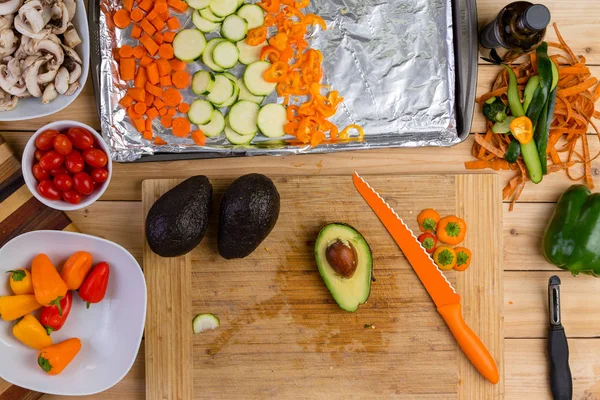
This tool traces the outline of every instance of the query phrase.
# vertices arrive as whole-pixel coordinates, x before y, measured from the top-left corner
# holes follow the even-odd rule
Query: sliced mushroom
[[[57,91],[61,94],[65,94],[69,88],[69,73],[67,69],[63,67],[61,67],[58,71],[54,83]]]
[[[0,87],[6,92],[12,95],[21,96],[25,94],[27,90],[21,69],[20,62],[17,58],[13,58],[6,64],[0,64]]]
[[[0,0],[0,15],[6,16],[14,13],[20,8],[22,4],[22,0]]]
[[[25,81],[27,89],[33,97],[41,97],[43,92],[39,84],[37,79],[39,74],[40,67],[52,57],[48,55],[41,57],[37,58],[23,73],[25,77]]]
[[[10,14],[6,15],[0,15],[0,29],[11,28],[12,28],[12,26],[14,18],[14,14]]]
[[[0,111],[9,111],[13,109],[17,106],[18,102],[18,97],[9,94],[0,89]]]
[[[32,55],[40,55],[35,48],[37,41],[36,39],[33,39],[27,36],[22,36],[19,46],[14,54],[14,57],[20,60]]]
[[[73,48],[82,43],[82,41],[76,29],[73,24],[69,22],[68,26],[66,30],[63,35],[64,41],[66,46]]]
[[[56,34],[52,33],[45,38],[53,42],[58,45],[62,46],[62,42],[58,36]]]
[[[41,40],[36,43],[35,48],[36,53],[38,52],[43,55],[50,54],[54,57],[56,64],[61,65],[64,61],[64,55],[63,46],[54,42],[51,38],[47,39]]]
[[[40,55],[29,55],[31,56],[27,56],[24,60],[21,60],[21,70],[23,71],[30,67],[39,57],[40,59]]]
[[[79,88],[79,82],[75,82],[71,84],[70,83],[69,88],[65,94],[65,95],[70,96],[74,94]]]
[[[19,43],[19,40],[12,29],[0,29],[0,56],[5,56],[12,55],[15,51]]]
[[[70,57],[65,57],[65,62],[64,60],[63,67],[64,67],[68,70],[69,74],[69,84],[72,84],[79,80],[80,77],[82,73],[82,68],[80,64],[75,61]]]
[[[74,61],[80,64],[82,64],[83,63],[80,57],[77,52],[73,49],[67,46],[65,46],[63,45],[62,47],[64,51],[66,57],[72,58]]]
[[[68,11],[68,21],[70,21],[74,18],[76,11],[76,9],[77,5],[75,0],[63,0],[64,3]]]
[[[15,29],[24,35],[37,39],[44,39],[51,31],[51,27],[47,27],[52,15],[50,4],[43,0],[30,0],[21,7],[14,21]]]
[[[52,33],[57,34],[63,34],[67,30],[69,22],[69,12],[65,4],[60,0],[59,2],[54,4],[52,8],[52,15],[51,19],[50,24],[52,28]]]
[[[45,88],[42,97],[42,104],[46,104],[50,102],[58,97],[58,93],[56,90],[54,83],[49,83]]]

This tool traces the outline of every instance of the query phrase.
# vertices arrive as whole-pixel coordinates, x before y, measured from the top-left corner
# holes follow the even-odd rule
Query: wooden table
[[[541,235],[559,194],[572,183],[564,174],[549,175],[540,186],[528,185],[514,211],[509,213],[505,203],[504,224],[505,261],[504,268],[505,373],[507,399],[551,399],[547,380],[546,337],[547,319],[546,292],[548,278],[556,272],[562,279],[562,315],[570,346],[575,399],[600,400],[600,280],[585,276],[574,278],[546,263],[540,253]],[[323,155],[280,157],[262,157],[141,164],[115,164],[111,185],[101,200],[92,207],[68,214],[83,232],[105,237],[126,247],[142,263],[142,240],[141,183],[146,178],[183,178],[195,174],[204,174],[210,177],[233,176],[254,172],[275,175],[309,175],[313,174],[348,175],[355,170],[363,174],[454,173],[465,172],[464,162],[471,159],[470,151],[473,141],[472,137],[465,142],[451,149],[428,148],[379,150]],[[548,6],[564,37],[578,55],[585,55],[596,77],[600,76],[600,2],[596,0],[540,0]],[[47,122],[63,119],[78,120],[99,129],[92,89],[89,83],[78,99],[64,111],[53,116],[31,121],[0,123],[0,132],[16,151],[20,154],[31,133]],[[144,399],[145,378],[143,345],[135,365],[125,379],[111,390],[93,397],[97,399]],[[480,21],[489,20],[508,0],[479,0],[478,9]],[[488,91],[498,68],[483,64],[479,70],[478,93]],[[486,123],[477,111],[471,132],[482,132]],[[600,142],[591,139],[590,144],[592,155],[600,151]],[[593,174],[596,185],[600,187],[600,168],[594,165]],[[548,40],[555,40],[555,34],[549,30]],[[510,174],[502,173],[507,180]]]

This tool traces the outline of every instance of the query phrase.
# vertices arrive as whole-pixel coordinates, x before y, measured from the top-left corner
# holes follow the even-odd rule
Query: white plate
[[[61,330],[52,334],[53,343],[58,343],[73,336],[82,340],[82,349],[70,365],[59,375],[51,376],[44,373],[36,363],[37,351],[25,346],[12,335],[13,322],[0,321],[0,377],[12,384],[43,393],[59,395],[89,395],[109,389],[121,380],[131,368],[138,352],[144,328],[146,311],[146,284],[141,268],[132,255],[120,246],[103,239],[78,233],[57,231],[37,231],[24,234],[12,240],[0,249],[0,280],[0,295],[10,295],[6,271],[18,268],[30,267],[32,259],[39,253],[46,253],[58,269],[72,253],[81,250],[91,252],[95,264],[105,260],[111,267],[107,293],[103,301],[86,309],[85,304],[75,292],[73,296],[73,308],[65,324]]]
[[[80,86],[76,92],[70,96],[60,95],[54,100],[48,104],[42,104],[41,98],[33,98],[19,99],[18,105],[12,110],[8,111],[0,112],[0,121],[13,121],[24,120],[42,117],[53,114],[60,111],[72,103],[79,95],[83,89],[88,78],[90,54],[89,31],[86,12],[85,5],[83,0],[76,0],[77,4],[76,13],[72,21],[82,41],[75,49],[83,62],[82,67],[82,74],[79,81]]]

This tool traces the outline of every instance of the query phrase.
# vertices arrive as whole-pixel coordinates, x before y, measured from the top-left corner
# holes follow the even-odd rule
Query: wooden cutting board
[[[449,271],[447,276],[462,296],[465,319],[486,345],[498,364],[501,382],[492,386],[480,376],[463,355],[419,280],[388,233],[353,187],[351,177],[276,177],[274,181],[281,196],[281,213],[275,229],[253,254],[242,260],[225,260],[218,255],[216,243],[219,202],[231,180],[211,180],[214,188],[213,207],[210,227],[202,243],[191,253],[178,258],[160,258],[145,243],[144,262],[149,298],[145,338],[147,399],[237,398],[250,399],[279,398],[312,399],[363,398],[438,399],[501,399],[504,393],[503,365],[502,284],[502,217],[500,180],[497,175],[447,175],[443,176],[366,176],[367,180],[395,209],[414,231],[418,229],[416,218],[422,208],[433,207],[443,215],[455,214],[465,219],[469,229],[465,243],[474,253],[473,265],[465,272]],[[330,222],[346,222],[358,229],[370,244],[374,257],[374,277],[370,298],[356,313],[348,313],[338,307],[319,276],[313,256],[314,240],[321,227]],[[158,197],[177,184],[180,180],[147,180],[142,184],[144,216]],[[215,313],[222,323],[218,330],[192,335],[192,319],[197,313]]]

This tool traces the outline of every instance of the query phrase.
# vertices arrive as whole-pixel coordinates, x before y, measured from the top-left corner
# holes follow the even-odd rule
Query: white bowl
[[[100,134],[90,127],[77,121],[71,121],[65,120],[47,124],[34,133],[26,145],[23,153],[22,162],[22,172],[27,186],[34,196],[45,205],[54,209],[65,211],[71,211],[84,208],[95,202],[106,190],[110,182],[112,175],[112,160],[110,156],[110,149]],[[37,189],[39,183],[33,174],[32,169],[35,159],[34,154],[36,150],[35,140],[37,136],[46,130],[53,129],[61,132],[72,127],[80,127],[90,132],[94,137],[96,142],[106,154],[108,159],[108,163],[106,167],[109,175],[107,181],[101,184],[97,184],[93,193],[87,196],[83,196],[82,201],[78,204],[72,204],[62,200],[50,200],[40,195]]]
[[[81,250],[91,252],[95,264],[102,261],[107,262],[111,268],[106,296],[102,302],[90,305],[89,310],[77,294],[73,293],[73,308],[64,326],[60,331],[52,333],[53,342],[58,343],[72,337],[82,340],[82,349],[69,366],[59,375],[53,376],[45,374],[37,364],[37,351],[25,346],[12,335],[13,322],[0,321],[0,378],[18,386],[43,393],[59,395],[90,395],[106,390],[118,383],[129,371],[135,360],[141,341],[145,322],[147,297],[145,280],[141,269],[135,258],[121,246],[103,239],[79,233],[56,231],[34,231],[16,237],[0,249],[0,276],[7,280],[7,270],[30,267],[33,258],[40,253],[46,253],[58,269],[72,253]],[[7,284],[0,284],[0,296],[11,294]]]
[[[42,104],[41,98],[33,98],[19,99],[18,105],[12,110],[8,111],[0,112],[0,121],[18,121],[42,117],[53,114],[60,111],[72,103],[79,95],[84,87],[88,77],[90,58],[90,38],[85,5],[83,0],[76,0],[77,6],[76,13],[72,21],[82,41],[75,49],[82,60],[82,74],[79,80],[80,85],[77,91],[71,96],[60,95],[54,100],[47,104]]]

